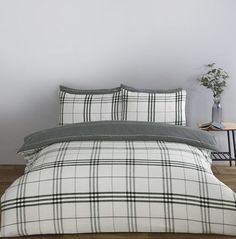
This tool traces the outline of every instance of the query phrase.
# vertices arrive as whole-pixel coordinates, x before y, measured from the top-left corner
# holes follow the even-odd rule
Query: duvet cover
[[[19,152],[23,154],[27,162],[25,173],[8,188],[1,199],[1,237],[47,234],[88,233],[111,232],[149,232],[198,233],[236,235],[236,195],[232,190],[217,179],[212,173],[210,155],[211,150],[216,150],[213,137],[205,132],[184,127],[157,123],[114,121],[103,121],[99,122],[81,123],[46,130],[32,134],[26,137],[24,143]]]

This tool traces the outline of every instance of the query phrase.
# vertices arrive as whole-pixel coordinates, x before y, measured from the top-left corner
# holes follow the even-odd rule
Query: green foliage
[[[201,76],[198,80],[199,80],[201,85],[212,90],[214,98],[215,97],[220,97],[220,96],[224,90],[224,89],[226,86],[226,79],[230,77],[229,76],[222,68],[214,68],[215,63],[211,63],[213,64],[208,64],[207,66],[209,69],[207,73]]]

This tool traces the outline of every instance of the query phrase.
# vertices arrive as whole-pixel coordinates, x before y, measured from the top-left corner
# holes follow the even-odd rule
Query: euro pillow
[[[59,125],[64,125],[73,123],[88,122],[92,121],[115,120],[121,120],[121,111],[122,107],[121,96],[121,91],[120,87],[109,89],[87,90],[82,90],[69,88],[64,86],[60,86],[59,98],[60,104]]]
[[[185,103],[186,105],[186,91],[182,89],[164,90],[150,90],[138,89],[130,87],[125,85],[121,85],[122,95],[122,120],[142,121],[155,122],[167,123],[177,125],[181,125],[185,126],[186,124]]]

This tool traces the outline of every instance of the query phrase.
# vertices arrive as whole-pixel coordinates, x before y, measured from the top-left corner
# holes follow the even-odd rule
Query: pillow
[[[125,120],[141,121],[160,122],[178,125],[186,125],[185,107],[186,97],[186,91],[181,89],[167,90],[160,91],[154,90],[148,90],[136,89],[125,85],[121,85],[122,93],[122,119]]]
[[[62,125],[74,123],[95,121],[110,120],[120,120],[121,118],[122,103],[121,100],[121,91],[120,87],[109,89],[88,90],[84,90],[72,89],[64,86],[60,86],[59,98],[60,104],[60,108],[59,125]]]

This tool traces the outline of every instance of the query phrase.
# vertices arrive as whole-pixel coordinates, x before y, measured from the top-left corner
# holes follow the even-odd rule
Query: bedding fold
[[[96,122],[78,123],[44,130],[25,136],[24,143],[17,153],[32,150],[45,147],[55,143],[75,141],[89,141],[93,140],[112,141],[120,141],[133,140],[137,141],[154,140],[170,142],[183,143],[193,146],[213,150],[217,150],[214,137],[210,134],[201,130],[187,127],[166,124],[164,123],[160,123],[129,121],[94,121]]]

